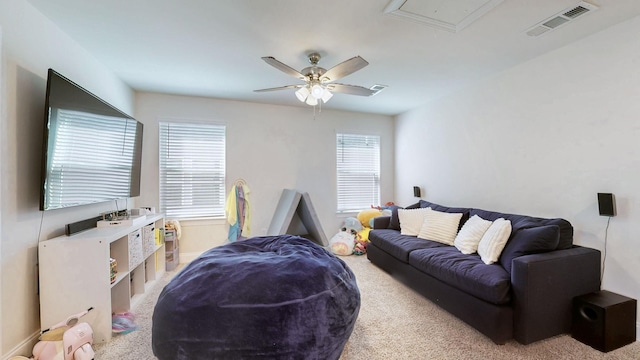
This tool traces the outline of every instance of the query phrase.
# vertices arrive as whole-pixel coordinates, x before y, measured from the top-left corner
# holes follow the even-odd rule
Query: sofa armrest
[[[389,225],[391,217],[389,216],[381,216],[373,218],[373,229],[387,229]]]
[[[511,277],[514,307],[514,339],[523,344],[527,344],[564,333],[570,332],[572,319],[572,302],[574,297],[586,294],[600,289],[600,266],[601,256],[599,250],[579,246],[575,246],[569,249],[539,254],[521,256],[513,259]]]

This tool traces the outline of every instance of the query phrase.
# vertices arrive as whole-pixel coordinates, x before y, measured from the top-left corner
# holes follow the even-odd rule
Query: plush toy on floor
[[[362,255],[366,254],[366,251],[368,242],[369,241],[361,239],[357,239],[353,249],[353,254],[356,255]]]
[[[356,244],[358,233],[362,228],[362,226],[357,218],[349,217],[344,220],[343,225],[338,233],[331,238],[329,242],[329,247],[332,253],[338,255],[345,256],[353,254],[354,248]]]
[[[93,331],[89,324],[85,322],[79,322],[79,318],[83,316],[94,308],[89,309],[74,315],[42,332],[40,337],[40,341],[33,347],[33,360],[89,360],[94,359],[95,354],[92,347],[93,341]]]
[[[368,242],[369,233],[373,227],[374,218],[382,216],[391,216],[390,204],[394,203],[388,203],[383,207],[379,206],[375,207],[373,206],[369,209],[362,210],[358,213],[357,218],[361,224],[363,228],[358,233],[360,238],[365,241],[364,246],[366,250],[366,242]],[[361,253],[362,249],[359,249],[357,251]]]

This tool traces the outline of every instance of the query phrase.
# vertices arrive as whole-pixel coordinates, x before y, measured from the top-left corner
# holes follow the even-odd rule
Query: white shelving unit
[[[154,214],[134,220],[133,225],[95,228],[69,236],[64,236],[39,242],[40,316],[42,331],[72,315],[92,307],[92,311],[80,320],[89,323],[93,330],[95,343],[108,342],[112,335],[112,314],[130,310],[165,271],[165,248],[163,239],[164,215]],[[117,274],[114,282],[110,282],[110,257],[117,261]],[[160,244],[156,243],[156,228],[160,235]]]

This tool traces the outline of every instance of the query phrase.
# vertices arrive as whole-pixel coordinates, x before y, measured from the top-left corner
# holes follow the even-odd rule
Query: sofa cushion
[[[394,205],[390,207],[391,213],[391,217],[388,225],[388,229],[396,230],[400,231],[401,230],[400,225],[398,214],[398,210],[404,208],[396,205]],[[417,209],[421,207],[421,203],[420,202],[409,205],[403,209]]]
[[[420,208],[418,209],[398,209],[398,215],[400,222],[400,231],[402,235],[417,236],[421,228],[424,221],[425,215],[430,208]]]
[[[461,254],[453,245],[434,248],[413,250],[409,255],[409,264],[415,268],[445,283],[486,301],[496,304],[506,304],[510,302],[510,274],[499,264],[487,265],[482,261],[478,255],[471,255]]]
[[[478,253],[485,264],[492,264],[497,262],[511,234],[512,230],[511,222],[502,218],[495,219],[478,244]]]
[[[403,262],[408,263],[409,253],[417,249],[431,248],[434,247],[447,246],[443,244],[418,238],[414,236],[401,235],[397,230],[383,229],[379,230],[373,229],[369,234],[369,239],[371,243],[392,256]]]
[[[556,218],[549,219],[533,217],[524,215],[508,214],[477,209],[471,209],[470,214],[472,216],[476,214],[484,219],[492,221],[501,217],[511,221],[512,227],[512,237],[519,229],[530,228],[547,225],[557,225],[560,231],[560,235],[558,245],[556,249],[558,250],[571,248],[573,244],[573,227],[566,219]],[[438,210],[436,207],[434,210]]]
[[[492,224],[492,222],[481,218],[477,215],[474,215],[466,222],[459,232],[454,240],[454,246],[464,254],[472,254],[477,252],[478,245],[484,234]]]
[[[517,230],[505,247],[499,260],[503,267],[511,274],[512,260],[517,257],[524,255],[546,252],[556,250],[560,235],[560,231],[558,225],[547,225],[531,228],[524,228]]]
[[[424,221],[417,236],[419,238],[440,242],[447,245],[453,245],[454,240],[458,231],[458,226],[463,213],[449,213],[431,210],[430,208],[425,208],[427,209],[424,217]]]
[[[424,200],[420,200],[419,205],[423,208],[430,207],[432,210],[449,213],[461,213],[463,214],[460,220],[458,227],[458,232],[464,224],[469,219],[470,215],[471,208],[451,207],[441,205],[429,202]]]
[[[400,224],[398,214],[398,210],[403,208],[395,205],[390,207],[391,212],[390,221],[389,219],[388,229],[396,230],[400,231]]]

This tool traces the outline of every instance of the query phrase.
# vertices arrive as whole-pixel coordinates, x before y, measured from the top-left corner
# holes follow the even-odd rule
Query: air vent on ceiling
[[[374,91],[373,94],[370,95],[373,96],[377,94],[383,90],[388,86],[386,85],[384,85],[376,84],[372,86],[371,85],[370,90]]]
[[[598,9],[597,6],[584,2],[580,2],[579,4],[573,7],[566,9],[559,13],[548,18],[532,27],[526,30],[526,34],[530,36],[538,36],[565,25],[570,22],[586,14]]]

